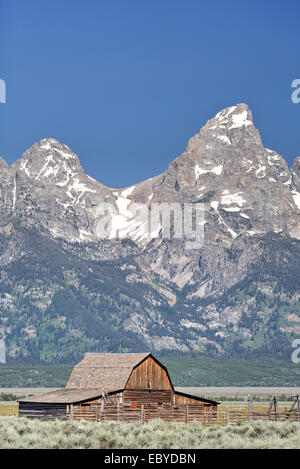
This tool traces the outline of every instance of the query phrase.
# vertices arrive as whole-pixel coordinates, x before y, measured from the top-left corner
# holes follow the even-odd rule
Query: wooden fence
[[[237,425],[248,422],[257,420],[268,421],[289,421],[300,422],[300,412],[297,410],[286,410],[282,412],[266,411],[250,411],[246,409],[238,410],[232,410],[228,408],[224,411],[217,411],[213,408],[194,405],[176,405],[166,404],[160,405],[152,404],[142,405],[137,408],[132,408],[129,406],[115,406],[111,404],[105,404],[104,409],[100,404],[82,405],[70,405],[67,409],[67,418],[71,420],[79,420],[81,419],[100,422],[105,421],[136,422],[147,422],[155,418],[159,418],[166,422],[183,424],[197,421],[203,424],[208,425],[216,424],[221,425]]]

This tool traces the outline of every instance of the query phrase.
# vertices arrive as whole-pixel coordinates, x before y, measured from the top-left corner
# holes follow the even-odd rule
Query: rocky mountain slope
[[[86,351],[132,351],[145,350],[213,354],[232,356],[291,356],[291,340],[300,334],[300,277],[299,273],[300,243],[300,157],[295,159],[290,170],[282,155],[264,148],[248,107],[243,103],[221,111],[212,119],[189,141],[185,152],[173,161],[163,174],[125,189],[110,189],[85,174],[76,155],[66,146],[53,139],[45,139],[35,144],[10,167],[0,158],[0,296],[0,334],[5,338],[9,359],[48,362],[75,361]],[[149,221],[156,205],[161,203],[203,208],[203,218],[195,223],[201,224],[204,236],[202,246],[188,250],[185,237],[179,238],[174,227],[169,238],[162,238],[162,218],[154,228]]]

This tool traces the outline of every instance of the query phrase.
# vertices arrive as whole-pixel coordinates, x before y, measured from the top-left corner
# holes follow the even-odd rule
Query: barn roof
[[[175,390],[174,393],[176,395],[182,396],[196,400],[212,405],[218,405],[221,403],[219,402],[205,398],[200,397],[200,396],[187,393]]]
[[[48,392],[39,394],[23,399],[19,399],[18,402],[54,404],[72,404],[87,401],[85,400],[95,399],[101,397],[102,393],[97,389],[75,389],[65,388],[63,389],[59,389],[55,391]]]
[[[82,361],[74,367],[66,387],[72,389],[93,389],[97,388],[104,391],[109,392],[113,390],[120,390],[124,389],[132,371],[136,366],[149,356],[152,354],[148,353],[122,353],[118,354],[110,353],[99,354],[93,353],[86,353]]]

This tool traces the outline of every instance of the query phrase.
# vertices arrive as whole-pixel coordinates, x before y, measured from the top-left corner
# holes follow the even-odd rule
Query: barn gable
[[[167,370],[156,358],[149,354],[145,359],[135,366],[130,375],[125,387],[126,390],[132,389],[155,390],[173,390],[173,386]]]

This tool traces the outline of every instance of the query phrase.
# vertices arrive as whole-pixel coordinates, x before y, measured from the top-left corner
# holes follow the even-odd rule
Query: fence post
[[[69,419],[72,420],[73,420],[73,404],[70,404]]]
[[[99,420],[99,407],[96,403],[96,410],[95,417],[97,423]]]
[[[117,417],[119,423],[120,420],[120,407],[119,394],[117,394]]]
[[[248,416],[251,421],[252,421],[253,417],[253,411],[252,398],[251,396],[248,400]]]
[[[205,423],[210,422],[213,420],[212,417],[213,411],[213,407],[211,406],[208,407],[206,406],[203,407],[205,413],[204,414],[204,421]]]
[[[105,395],[104,390],[102,390],[101,403],[101,415],[100,420],[103,421],[104,419],[104,414],[103,416],[104,411],[105,401]]]
[[[278,409],[277,400],[275,396],[274,395],[274,400],[273,398],[274,404],[275,420],[277,421],[279,418],[278,413]]]
[[[274,402],[275,401],[271,399],[270,402],[268,412],[268,420],[271,421],[272,419],[272,410]]]
[[[185,410],[185,422],[187,425],[188,421],[188,406],[186,403]]]
[[[228,426],[230,422],[229,419],[229,407],[226,407],[226,426]]]
[[[140,417],[143,424],[144,421],[144,406],[142,403],[141,408],[141,414]]]

